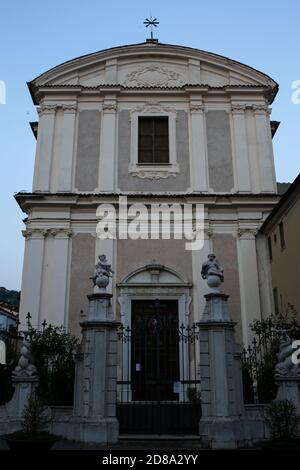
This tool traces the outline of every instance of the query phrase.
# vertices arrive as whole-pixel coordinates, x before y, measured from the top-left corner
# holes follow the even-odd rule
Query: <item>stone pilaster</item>
[[[237,238],[238,258],[240,282],[241,300],[241,315],[243,344],[246,348],[253,338],[253,334],[250,329],[249,326],[254,320],[261,319],[261,313],[259,291],[259,284],[257,260],[256,239],[257,230],[254,228],[240,227],[237,232]]]
[[[88,295],[89,305],[87,320],[81,323],[82,331],[82,339],[77,358],[73,418],[70,424],[69,438],[85,442],[112,443],[118,441],[118,422],[116,417],[117,357],[117,330],[119,323],[115,319],[111,304],[111,294],[105,293]]]
[[[233,143],[234,149],[235,163],[237,182],[237,188],[239,192],[250,192],[251,190],[250,171],[249,166],[248,143],[246,128],[245,113],[246,106],[244,105],[232,104],[233,135],[234,139]]]
[[[115,184],[115,172],[116,134],[117,112],[117,100],[115,94],[105,98],[102,109],[102,124],[101,128],[100,151],[99,180],[99,189],[102,191],[113,191]]]
[[[256,129],[256,137],[258,153],[258,159],[260,176],[261,192],[270,192],[275,193],[277,192],[275,172],[273,151],[269,115],[269,109],[264,105],[255,105],[253,106]]]
[[[190,105],[191,138],[191,158],[190,162],[191,166],[191,186],[193,191],[208,191],[208,180],[207,157],[205,130],[205,116],[204,107],[201,100],[191,100]]]
[[[77,107],[76,103],[70,103],[62,105],[63,113],[63,120],[62,143],[62,148],[60,162],[58,184],[58,191],[72,191],[73,160],[74,162],[74,141]]]
[[[26,316],[29,311],[31,315],[33,327],[37,327],[41,323],[40,318],[40,310],[42,290],[42,280],[45,240],[47,233],[44,229],[27,229],[22,232],[25,239],[25,250],[23,264],[22,286],[21,289],[22,294],[21,297],[19,313],[20,322],[20,329],[26,329]]]
[[[54,134],[55,118],[57,106],[52,104],[42,104],[38,110],[39,116],[39,128],[36,153],[36,158],[34,175],[33,186],[33,191],[43,191],[45,192],[50,191],[50,184],[52,160],[53,148]]]
[[[200,335],[200,368],[201,382],[202,416],[199,425],[200,436],[203,442],[214,448],[236,448],[243,437],[243,422],[241,418],[243,411],[242,380],[240,365],[239,349],[234,339],[234,324],[231,319],[227,301],[229,296],[219,293],[205,294],[206,304],[203,315],[199,323]]]

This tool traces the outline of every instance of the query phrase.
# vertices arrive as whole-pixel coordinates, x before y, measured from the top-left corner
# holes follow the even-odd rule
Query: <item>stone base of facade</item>
[[[245,416],[243,417],[244,427],[244,439],[246,444],[250,446],[254,444],[257,441],[261,441],[270,438],[270,431],[266,423],[265,418],[265,404],[246,404],[245,407]]]
[[[119,426],[117,419],[90,420],[72,418],[68,423],[67,428],[67,435],[65,435],[66,439],[88,443],[92,443],[105,444],[118,442]],[[55,430],[57,434],[59,434],[60,428],[59,423],[56,423]],[[66,431],[66,426],[62,423],[62,431]],[[61,435],[66,433],[62,432]]]
[[[293,403],[297,410],[297,414],[300,415],[300,377],[291,376],[287,376],[281,377],[275,376],[277,386],[278,384],[278,389],[277,393],[276,400],[281,400],[288,399]]]
[[[228,417],[216,417],[214,418],[210,417],[208,418],[201,418],[199,425],[199,431],[203,445],[204,445],[212,449],[235,449],[243,445],[244,439],[244,426],[243,419]]]

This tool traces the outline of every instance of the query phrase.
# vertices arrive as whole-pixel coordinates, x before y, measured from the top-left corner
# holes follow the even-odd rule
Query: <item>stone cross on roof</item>
[[[158,18],[152,18],[151,14],[149,19],[147,17],[143,23],[144,24],[146,28],[150,26],[151,34],[151,40],[153,40],[153,28],[158,26],[159,22],[157,19]]]

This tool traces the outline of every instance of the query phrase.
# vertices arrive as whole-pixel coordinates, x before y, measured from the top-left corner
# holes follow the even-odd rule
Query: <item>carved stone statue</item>
[[[106,258],[106,255],[103,254],[98,256],[99,261],[98,262],[95,266],[95,270],[93,275],[89,278],[93,280],[93,282],[94,286],[98,286],[101,289],[106,289],[106,288],[109,283],[109,278],[112,277],[113,271],[111,268],[111,264],[109,264]]]
[[[292,347],[292,341],[285,330],[281,334],[279,352],[277,356],[278,362],[275,368],[275,376],[279,377],[283,377],[287,376],[292,377],[300,377],[300,369],[299,365],[292,363],[292,355],[295,350]]]
[[[217,260],[215,255],[211,252],[208,256],[208,260],[202,264],[202,268],[201,273],[202,278],[207,280],[207,283],[210,288],[212,292],[219,292],[219,287],[222,282],[224,282],[224,271],[223,269]]]

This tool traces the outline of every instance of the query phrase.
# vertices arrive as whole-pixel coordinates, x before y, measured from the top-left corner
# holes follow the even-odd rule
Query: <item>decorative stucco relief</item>
[[[176,177],[176,172],[172,172],[167,170],[166,171],[162,171],[156,170],[158,171],[129,171],[130,175],[134,177],[138,177],[142,179],[147,179],[154,180],[163,179],[167,178],[171,176]]]
[[[182,78],[180,74],[174,71],[155,65],[148,65],[146,66],[140,67],[136,70],[127,74],[125,78],[125,84],[129,86],[179,86],[183,84]]]
[[[130,110],[130,118],[131,120],[134,115],[140,115],[149,113],[164,114],[170,114],[175,116],[173,117],[177,117],[177,109],[171,106],[167,106],[156,100],[149,100],[144,103],[135,107]]]

